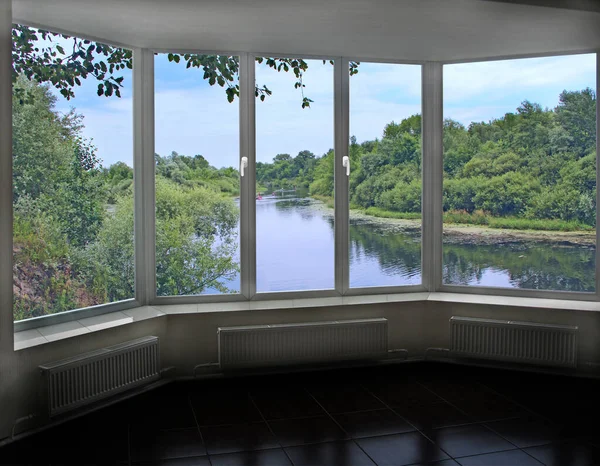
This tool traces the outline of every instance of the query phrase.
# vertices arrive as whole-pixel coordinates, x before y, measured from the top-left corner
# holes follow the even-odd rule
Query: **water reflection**
[[[363,220],[351,220],[350,227],[350,249],[349,253],[350,271],[350,287],[388,286],[416,285],[421,283],[421,232],[418,226],[408,228],[371,222]]]
[[[504,243],[496,245],[474,244],[445,244],[443,252],[443,279],[446,284],[490,286],[543,290],[590,292],[595,291],[595,248],[591,246],[555,244],[548,242],[523,241]]]
[[[297,291],[331,289],[334,287],[334,231],[332,218],[320,202],[304,196],[301,192],[286,195],[266,196],[256,202],[257,292],[282,291]]]
[[[316,200],[293,194],[285,196],[265,196],[256,204],[257,226],[257,287],[259,291],[277,291],[323,289],[334,288],[334,224],[333,211]],[[445,284],[486,286],[546,290],[593,292],[595,288],[595,246],[535,241],[505,241],[495,244],[472,242],[473,237],[455,236],[443,246],[443,280]],[[421,231],[418,223],[387,222],[363,217],[351,219],[349,234],[350,286],[357,287],[413,285],[421,283]]]

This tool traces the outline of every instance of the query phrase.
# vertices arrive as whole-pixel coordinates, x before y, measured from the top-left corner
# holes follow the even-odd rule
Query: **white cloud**
[[[382,136],[385,125],[393,121],[397,123],[414,114],[421,113],[421,66],[365,63],[361,63],[358,74],[350,78],[350,134],[356,136],[358,141],[371,140]]]
[[[444,99],[445,103],[453,104],[464,100],[477,98],[486,101],[502,101],[506,94],[521,92],[524,99],[530,91],[538,91],[542,88],[551,89],[564,89],[565,87],[580,86],[595,79],[596,63],[595,54],[554,57],[459,64],[444,66]]]

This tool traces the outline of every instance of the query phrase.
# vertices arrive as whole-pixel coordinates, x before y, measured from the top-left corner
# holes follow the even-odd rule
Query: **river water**
[[[478,241],[473,235],[445,237],[443,252],[443,279],[446,284],[519,288],[539,290],[595,291],[595,250],[593,246],[561,242],[506,239]],[[312,198],[292,196],[266,196],[256,201],[257,245],[257,292],[320,290],[334,288],[334,227],[333,210]],[[350,287],[361,287],[414,285],[421,283],[421,230],[418,222],[402,222],[351,215],[350,226]],[[239,290],[239,276],[226,286]]]

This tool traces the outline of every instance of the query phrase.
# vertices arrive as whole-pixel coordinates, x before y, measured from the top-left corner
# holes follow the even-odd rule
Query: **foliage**
[[[103,168],[93,146],[81,136],[83,119],[73,111],[62,117],[53,109],[56,101],[47,85],[38,85],[20,76],[15,85],[13,113],[14,220],[14,316],[17,320],[126,299],[134,298],[134,243],[133,170],[122,161]],[[210,288],[222,292],[232,291],[222,284],[240,270],[236,261],[238,209],[232,197],[239,193],[239,174],[234,168],[212,168],[202,155],[188,156],[173,153],[166,157],[156,156],[157,293],[162,294],[196,294]],[[33,97],[21,103],[17,100],[24,94]]]
[[[50,84],[55,88],[67,99],[75,98],[75,88],[81,85],[84,79],[92,78],[98,81],[97,95],[109,97],[113,95],[120,97],[124,79],[121,71],[133,68],[133,52],[129,50],[40,29],[35,29],[24,25],[14,24],[12,30],[13,84],[22,75],[32,82]],[[238,82],[239,66],[239,57],[218,55],[168,53],[167,57],[170,62],[185,64],[186,68],[197,68],[203,70],[203,77],[211,86],[216,84],[225,89],[227,100],[232,103],[235,97],[239,97],[240,89]],[[269,58],[257,57],[256,61],[278,72],[293,72],[296,79],[294,89],[300,89],[302,98],[302,108],[310,107],[311,99],[304,95],[303,75],[308,69],[308,64],[304,59],[290,58]],[[255,95],[262,101],[273,92],[264,85],[255,85]],[[21,89],[15,94],[21,104],[26,100],[30,101],[32,97]],[[358,72],[359,62],[350,61],[349,72],[351,76]],[[64,42],[70,43],[69,51],[62,46]]]

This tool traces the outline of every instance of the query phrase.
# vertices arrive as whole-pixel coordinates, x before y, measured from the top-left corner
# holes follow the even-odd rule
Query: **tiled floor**
[[[217,466],[304,465],[454,465],[473,466],[552,465],[565,466],[600,465],[600,381],[430,363],[419,363],[381,367],[197,381],[171,384],[72,421],[0,449],[0,464],[60,464]]]

